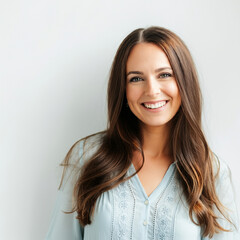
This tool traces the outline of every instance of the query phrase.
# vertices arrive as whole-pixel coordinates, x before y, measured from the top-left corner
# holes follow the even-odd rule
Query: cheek
[[[168,85],[168,89],[167,90],[169,95],[174,99],[179,100],[181,99],[178,87],[176,82],[172,82],[172,83]]]
[[[141,91],[140,88],[135,87],[137,86],[132,87],[134,86],[130,86],[126,88],[126,96],[128,103],[133,102],[131,103],[138,101],[138,99],[139,99],[141,95]]]
[[[176,84],[176,86],[172,88],[173,99],[175,102],[177,108],[180,107],[181,103],[181,98],[179,90],[177,86]]]

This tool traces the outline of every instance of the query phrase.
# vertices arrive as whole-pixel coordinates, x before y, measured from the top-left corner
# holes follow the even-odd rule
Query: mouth
[[[142,105],[142,106],[148,109],[159,109],[166,105],[169,101],[170,100],[163,100],[165,101],[161,101],[153,103],[148,102],[140,104]]]

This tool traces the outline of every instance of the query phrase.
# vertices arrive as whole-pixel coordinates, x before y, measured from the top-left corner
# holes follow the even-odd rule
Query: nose
[[[157,95],[160,94],[161,91],[159,83],[154,77],[147,79],[145,89],[145,94],[148,96],[152,97]]]

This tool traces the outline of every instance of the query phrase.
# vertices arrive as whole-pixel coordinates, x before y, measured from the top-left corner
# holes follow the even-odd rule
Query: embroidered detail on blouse
[[[154,211],[153,222],[152,231],[153,229],[153,239],[156,240],[172,240],[173,238],[174,220],[176,209],[178,198],[177,185],[176,180],[173,173],[169,181],[169,182],[161,195],[157,201],[155,205]]]
[[[130,240],[134,239],[133,238],[133,224],[135,215],[135,211],[136,199],[134,195],[133,190],[131,186],[129,180],[128,182],[128,186],[130,190],[132,196],[134,200],[133,206],[134,204],[133,209],[132,221],[131,228],[131,233]]]
[[[127,240],[132,239],[133,225],[135,209],[135,197],[131,188],[128,181],[122,183],[117,187],[113,189],[114,202],[114,222],[111,237],[112,240]]]
[[[112,215],[112,220],[111,225],[112,223],[111,232],[111,240],[113,240],[113,235],[114,223],[115,215],[114,214],[115,204],[113,200],[112,206],[113,210]]]

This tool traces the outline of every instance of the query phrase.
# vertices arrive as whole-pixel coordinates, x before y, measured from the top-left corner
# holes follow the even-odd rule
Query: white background
[[[0,125],[0,240],[33,240],[43,239],[48,229],[51,214],[54,204],[61,171],[59,164],[72,144],[80,138],[106,128],[106,90],[110,66],[118,46],[125,36],[136,28],[157,25],[169,28],[183,38],[192,53],[199,73],[204,99],[204,113],[203,118],[205,132],[210,145],[214,152],[228,163],[232,171],[234,184],[239,198],[240,142],[240,79],[239,75],[240,37],[240,0],[173,0],[163,1],[123,0],[119,1],[45,0],[38,1],[30,0],[0,0],[0,108],[1,112]]]

